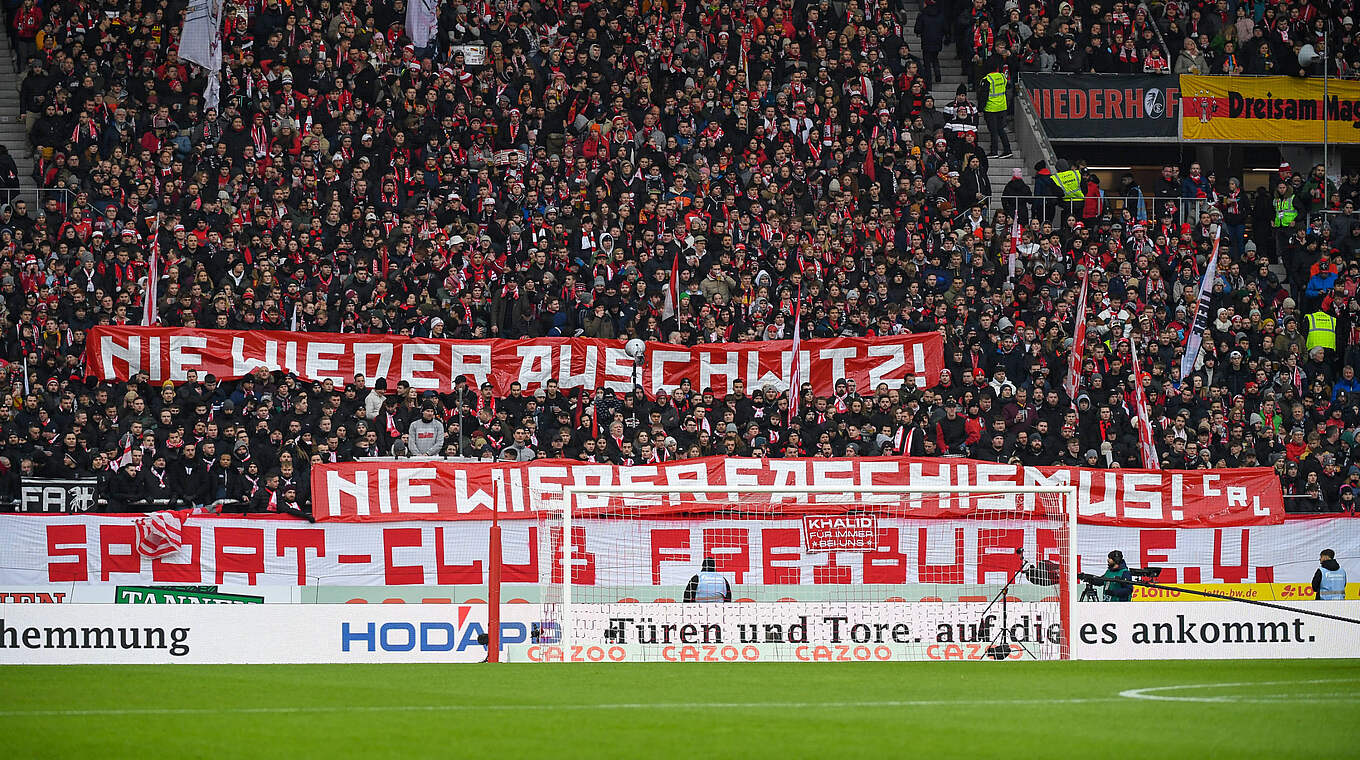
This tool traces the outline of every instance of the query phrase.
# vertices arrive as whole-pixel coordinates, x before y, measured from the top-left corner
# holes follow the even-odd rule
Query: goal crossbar
[[[776,485],[724,486],[698,485],[568,485],[562,488],[562,526],[563,534],[560,644],[567,649],[572,631],[572,583],[574,551],[572,547],[572,526],[573,498],[579,496],[627,494],[644,495],[658,494],[673,495],[726,493],[733,494],[847,494],[935,494],[1038,495],[1051,494],[1065,497],[1067,501],[1066,516],[1070,536],[1075,538],[1077,486],[1071,485],[1017,485],[1011,484],[950,486],[946,488],[930,487],[837,484],[780,486]],[[1069,540],[1065,560],[1071,573],[1076,572],[1074,538]]]

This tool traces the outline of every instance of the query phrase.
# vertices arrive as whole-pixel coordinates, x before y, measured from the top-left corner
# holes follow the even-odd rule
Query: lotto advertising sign
[[[634,389],[634,359],[627,354],[624,341],[576,338],[441,340],[382,335],[95,326],[91,331],[86,350],[87,367],[102,379],[124,381],[144,371],[152,382],[186,382],[190,371],[234,380],[260,368],[286,372],[310,381],[331,381],[342,387],[362,374],[371,384],[384,377],[391,389],[403,380],[419,391],[452,392],[460,375],[476,386],[488,381],[497,395],[507,395],[516,381],[528,393],[544,387],[552,379],[565,391],[605,389],[624,392]],[[854,379],[861,389],[870,390],[885,382],[890,388],[934,386],[943,367],[943,337],[934,332],[883,337],[816,339],[801,342],[800,365],[816,393],[830,396],[838,379]],[[688,379],[697,391],[711,386],[717,395],[724,396],[741,380],[750,393],[767,386],[787,391],[793,358],[791,340],[687,346],[648,342],[639,380],[649,396],[670,391]]]
[[[1001,624],[1000,608],[981,602],[956,604],[866,603],[817,603],[687,604],[616,604],[579,607],[572,625],[573,635],[563,643],[534,643],[511,652],[513,657],[536,662],[748,662],[775,661],[831,662],[951,660],[984,660],[988,646],[998,634]],[[1057,659],[1063,635],[1055,603],[1011,602],[1006,623],[1012,640],[1025,646],[1014,649],[1010,659]]]
[[[1225,600],[1204,603],[1132,604],[1108,603],[1083,603],[1075,605],[1073,613],[1075,655],[1081,660],[1321,658],[1360,657],[1360,625],[1306,614],[1305,610],[1352,619],[1360,619],[1360,601],[1301,602],[1287,605],[1299,611],[1275,609]]]
[[[1360,143],[1360,81],[1331,79],[1325,94],[1322,79],[1278,76],[1243,77],[1180,75],[1181,105],[1180,128],[1183,139],[1221,142],[1320,143],[1324,142],[1324,120],[1327,141],[1334,143]]]
[[[0,604],[0,664],[229,664],[440,662],[481,662],[486,658],[487,646],[478,642],[487,632],[486,605],[139,605],[75,604],[33,605]],[[538,623],[536,605],[505,605],[500,635],[504,647],[555,644],[555,625]]]
[[[1214,584],[1198,583],[1194,584],[1178,584],[1173,588],[1152,588],[1140,586],[1134,588],[1132,601],[1175,602],[1215,601],[1214,597],[1200,595],[1193,592],[1204,592],[1237,599],[1274,602],[1281,601],[1313,601],[1317,596],[1310,583],[1240,583]],[[1360,583],[1348,583],[1345,589],[1344,598],[1350,600],[1360,600]],[[1162,586],[1160,578],[1152,580]]]

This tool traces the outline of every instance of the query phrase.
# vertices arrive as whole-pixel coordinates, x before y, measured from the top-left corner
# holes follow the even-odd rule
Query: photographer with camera
[[[1104,601],[1131,602],[1133,586],[1127,582],[1132,580],[1134,574],[1125,562],[1121,551],[1113,550],[1107,555],[1108,569],[1102,576],[1083,573],[1078,573],[1078,579],[1089,584],[1104,583]],[[1094,587],[1088,584],[1087,593],[1083,594],[1082,601],[1094,601]]]

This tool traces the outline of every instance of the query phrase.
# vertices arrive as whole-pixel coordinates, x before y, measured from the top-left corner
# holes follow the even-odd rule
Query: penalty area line
[[[1119,702],[1119,697],[1097,698],[983,700],[923,700],[790,702],[669,702],[643,703],[484,705],[470,704],[438,705],[298,706],[270,707],[57,709],[43,710],[0,710],[0,718],[129,716],[150,715],[185,716],[231,714],[281,714],[382,712],[471,712],[475,711],[536,712],[609,710],[682,709],[869,709],[873,708],[1011,706],[1081,704]]]
[[[1290,680],[1185,684],[1122,690],[1119,694],[1123,698],[1156,701],[1208,703],[1297,702],[1318,702],[1353,701],[1360,698],[1346,695],[1327,697],[1320,695],[1283,695],[1275,694],[1261,695],[1243,694],[1239,695],[1189,696],[1166,694],[1160,692],[1264,686],[1360,683],[1360,678],[1343,678],[1339,679]]]

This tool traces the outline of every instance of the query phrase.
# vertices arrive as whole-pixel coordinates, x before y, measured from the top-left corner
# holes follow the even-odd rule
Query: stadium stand
[[[1359,482],[1360,223],[1344,213],[1360,201],[1360,169],[1332,187],[1319,167],[1280,167],[1276,187],[1256,193],[1198,163],[1166,167],[1155,188],[1121,187],[1147,203],[1103,204],[1079,160],[1087,201],[1064,205],[1054,165],[1015,168],[997,213],[971,85],[945,104],[930,96],[951,43],[965,75],[996,69],[1075,72],[1222,71],[1313,73],[1288,64],[1322,24],[1344,41],[1336,74],[1354,69],[1353,28],[1282,3],[1240,9],[1072,3],[812,3],[692,3],[442,4],[432,45],[416,50],[404,33],[404,4],[345,0],[227,2],[220,110],[203,109],[204,73],[176,56],[184,6],[26,0],[5,10],[18,66],[18,103],[27,141],[0,157],[0,178],[12,198],[0,211],[0,347],[10,402],[0,405],[0,497],[13,499],[20,477],[97,476],[109,510],[222,500],[269,511],[290,483],[305,511],[310,463],[412,453],[409,432],[430,405],[444,441],[438,455],[484,459],[562,457],[618,462],[760,452],[770,456],[960,455],[1032,465],[1140,466],[1132,383],[1145,382],[1163,466],[1188,469],[1273,464],[1298,510],[1353,510]],[[789,339],[800,293],[805,338],[943,331],[947,372],[926,391],[838,387],[834,397],[806,398],[790,420],[778,393],[760,388],[718,399],[701,387],[653,400],[638,394],[459,395],[312,383],[262,371],[240,382],[96,383],[81,362],[87,329],[99,324],[138,324],[153,237],[163,257],[154,292],[163,325],[372,333],[461,338],[572,336],[699,342]],[[1187,384],[1174,382],[1216,219],[1227,232],[1202,354]],[[1063,392],[1074,318],[1089,323],[1076,399]],[[678,255],[679,318],[663,316],[664,288]],[[1024,224],[1011,277],[1009,211]],[[1082,274],[1090,281],[1087,313],[1073,316]],[[1279,217],[1272,196],[1292,199],[1295,217]],[[1131,367],[1130,338],[1143,361]]]

